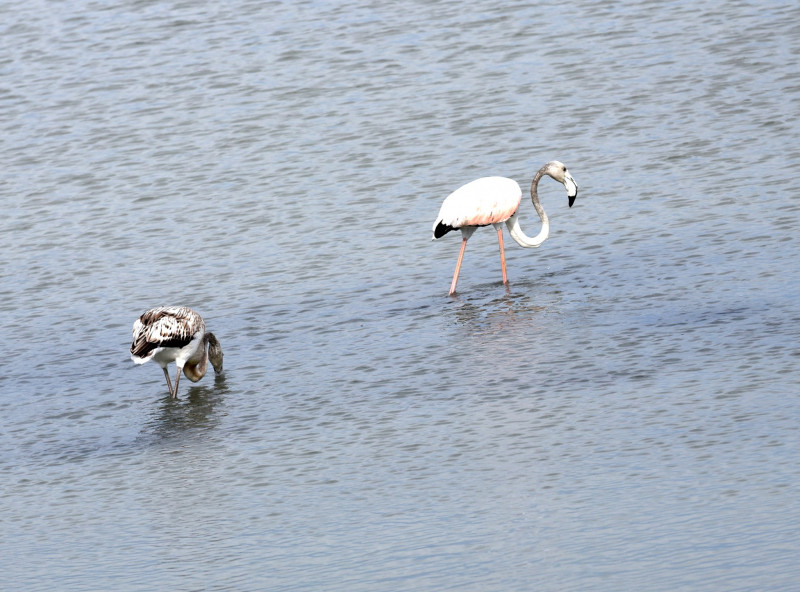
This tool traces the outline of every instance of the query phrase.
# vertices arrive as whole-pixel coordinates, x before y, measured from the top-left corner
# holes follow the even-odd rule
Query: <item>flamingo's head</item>
[[[569,207],[572,207],[578,192],[578,186],[574,179],[569,172],[564,164],[558,161],[552,161],[545,165],[544,173],[550,176],[557,181],[563,183],[567,191]]]
[[[214,368],[216,374],[223,374],[223,353],[219,342],[213,333],[209,332],[205,334],[208,344],[208,357]]]

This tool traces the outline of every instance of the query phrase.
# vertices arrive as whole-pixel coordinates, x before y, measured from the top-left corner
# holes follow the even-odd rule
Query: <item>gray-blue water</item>
[[[562,4],[400,0],[392,3],[318,2],[10,1],[0,4],[0,559],[0,590],[798,590],[800,583],[800,491],[798,382],[800,301],[800,9],[795,2],[581,2]],[[566,162],[581,188],[572,209],[561,186],[546,177],[539,192],[551,221],[551,236],[540,249],[520,249],[506,234],[509,286],[502,286],[495,234],[489,227],[470,239],[456,297],[446,296],[460,242],[458,232],[431,243],[431,225],[446,194],[485,174],[509,176],[526,188],[537,169],[550,158]],[[226,377],[182,382],[178,401],[170,400],[158,365],[133,366],[128,354],[131,324],[145,309],[163,304],[192,306],[203,315],[225,350]],[[535,212],[525,197],[520,217],[527,234],[539,232]]]

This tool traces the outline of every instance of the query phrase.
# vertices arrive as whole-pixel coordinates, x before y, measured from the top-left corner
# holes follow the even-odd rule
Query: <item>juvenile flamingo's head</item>
[[[569,207],[572,207],[578,192],[578,186],[574,179],[569,172],[564,164],[558,161],[549,161],[544,168],[544,173],[550,176],[557,181],[563,184],[567,191]]]
[[[212,364],[217,374],[223,374],[223,353],[219,342],[213,333],[209,332],[205,334],[205,338],[208,344],[208,357]]]

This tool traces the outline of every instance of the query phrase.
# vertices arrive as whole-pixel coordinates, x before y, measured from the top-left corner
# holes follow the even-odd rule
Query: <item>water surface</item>
[[[398,2],[390,4],[136,2],[8,3],[0,7],[0,150],[5,172],[1,182],[0,331],[3,348],[0,406],[0,588],[12,590],[329,590],[791,590],[800,580],[797,425],[800,181],[799,9],[792,3],[579,3],[558,7],[521,3]],[[502,286],[494,232],[481,229],[470,239],[456,297],[446,296],[460,241],[456,233],[431,243],[429,230],[445,195],[476,176],[505,175],[526,187],[540,165],[553,157],[566,162],[581,188],[573,209],[557,183],[543,179],[539,192],[551,221],[551,237],[537,250],[522,249],[506,239],[510,284]],[[183,304],[199,310],[224,347],[226,375],[181,384],[180,400],[170,401],[158,366],[136,367],[129,361],[130,325],[146,307]],[[529,234],[539,231],[532,206],[524,200],[520,219]]]

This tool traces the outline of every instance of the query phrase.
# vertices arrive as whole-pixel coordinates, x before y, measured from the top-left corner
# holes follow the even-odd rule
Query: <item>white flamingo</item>
[[[142,364],[152,359],[162,367],[171,397],[176,399],[181,371],[193,382],[198,382],[206,373],[209,358],[217,374],[223,373],[223,353],[220,345],[213,333],[205,331],[205,322],[198,313],[187,307],[158,307],[146,311],[133,324],[133,340],[130,350],[132,360],[137,364]],[[174,391],[166,367],[173,360],[177,369]]]
[[[461,187],[452,193],[444,200],[433,226],[433,241],[441,237],[451,230],[460,229],[462,234],[462,243],[449,293],[451,295],[455,292],[461,265],[467,242],[478,227],[492,225],[497,231],[500,252],[503,283],[507,284],[507,277],[503,242],[502,223],[505,222],[512,237],[520,246],[530,248],[539,246],[547,239],[549,232],[549,220],[538,199],[538,184],[543,175],[547,175],[564,184],[567,191],[569,208],[573,205],[578,190],[578,186],[564,164],[558,161],[551,161],[544,165],[534,176],[531,186],[531,199],[542,223],[541,231],[534,237],[529,237],[521,230],[517,216],[517,211],[521,201],[522,193],[519,184],[511,179],[497,176],[480,178]]]

